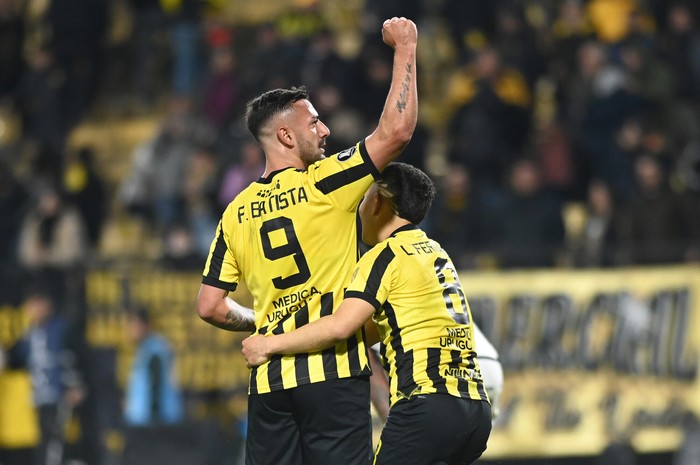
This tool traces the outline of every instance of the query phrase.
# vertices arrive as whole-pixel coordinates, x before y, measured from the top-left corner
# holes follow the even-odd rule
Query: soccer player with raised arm
[[[320,119],[304,87],[271,90],[247,103],[246,125],[265,151],[266,165],[263,176],[238,195],[224,212],[207,260],[197,302],[197,313],[206,321],[222,329],[254,331],[259,334],[285,334],[333,313],[341,301],[358,258],[356,212],[363,195],[383,169],[400,154],[412,135],[417,121],[416,55],[417,31],[414,23],[404,18],[393,18],[383,23],[382,40],[394,50],[392,79],[385,105],[375,131],[356,145],[326,158],[323,150],[330,130]],[[290,464],[323,465],[366,464],[371,457],[371,434],[369,368],[364,332],[359,327],[351,336],[322,350],[304,351],[275,356],[252,369],[249,387],[246,464]],[[253,297],[253,311],[242,307],[227,296],[243,279]]]
[[[477,350],[470,310],[452,261],[441,247],[416,226],[426,215],[435,193],[431,180],[419,169],[403,163],[392,163],[383,171],[382,180],[372,184],[359,208],[363,241],[374,247],[358,261],[341,305],[333,314],[284,334],[253,335],[243,341],[243,353],[250,367],[264,364],[282,354],[322,351],[352,337],[371,317],[377,325],[380,337],[380,352],[389,375],[391,402],[390,412],[375,453],[374,463],[385,465],[471,464],[484,452],[491,429],[491,409],[477,360]]]

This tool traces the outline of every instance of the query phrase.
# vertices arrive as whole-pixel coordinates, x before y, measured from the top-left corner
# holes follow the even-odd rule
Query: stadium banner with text
[[[596,455],[612,440],[629,440],[636,450],[643,453],[675,450],[681,442],[683,421],[691,415],[700,413],[700,386],[698,382],[698,349],[700,345],[700,267],[664,267],[607,271],[550,271],[499,273],[459,273],[476,321],[499,350],[505,374],[505,383],[500,405],[501,409],[485,457],[491,458]]]
[[[700,387],[698,383],[698,349],[700,345],[700,267],[666,267],[622,270],[495,272],[465,272],[459,273],[475,319],[499,350],[505,372],[505,385],[501,400],[501,413],[495,425],[485,458],[597,455],[612,439],[628,438],[640,453],[675,450],[682,437],[682,423],[689,413],[700,414]],[[87,275],[88,339],[93,345],[117,348],[117,372],[120,384],[126,379],[131,353],[125,333],[125,309],[138,304],[151,310],[156,328],[169,338],[177,353],[178,374],[183,387],[193,392],[215,391],[226,394],[232,406],[244,414],[249,372],[240,353],[240,342],[247,334],[222,331],[200,321],[193,306],[201,278],[195,273],[175,273],[148,269],[93,270]],[[250,297],[243,286],[233,296],[250,306]]]

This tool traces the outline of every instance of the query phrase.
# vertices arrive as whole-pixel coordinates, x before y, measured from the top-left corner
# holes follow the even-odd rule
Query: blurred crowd
[[[244,187],[263,171],[264,156],[241,124],[245,102],[268,88],[304,84],[310,89],[313,103],[331,130],[329,153],[349,146],[373,129],[390,79],[390,52],[379,35],[381,21],[396,14],[414,18],[420,30],[419,81],[422,108],[419,127],[402,159],[429,171],[441,192],[424,227],[449,250],[461,268],[594,267],[697,262],[700,215],[700,43],[699,10],[695,2],[650,0],[503,0],[499,1],[431,0],[364,2],[350,18],[333,18],[322,1],[296,1],[267,21],[242,24],[218,15],[222,2],[195,0],[0,0],[0,216],[0,262],[33,271],[76,268],[97,257],[105,223],[117,208],[144,223],[162,245],[155,258],[166,267],[200,269],[221,210]],[[94,117],[125,119],[146,114],[157,120],[157,130],[130,153],[130,169],[115,183],[108,183],[94,147],[69,145],[71,131]]]
[[[106,228],[115,215],[124,215],[149,231],[158,247],[147,242],[138,258],[169,269],[201,271],[220,214],[233,197],[264,171],[264,155],[242,124],[245,102],[267,89],[304,84],[310,90],[312,102],[331,131],[326,154],[344,149],[374,130],[391,77],[391,53],[380,37],[382,20],[396,15],[414,19],[419,29],[418,82],[421,108],[419,126],[401,159],[430,173],[439,194],[423,227],[446,248],[460,269],[571,268],[697,263],[700,259],[700,3],[690,0],[411,0],[354,1],[292,0],[263,20],[243,21],[224,13],[226,0],[0,0],[0,303],[20,304],[24,282],[37,281],[50,285],[58,308],[70,316],[83,316],[84,270],[101,260]],[[145,118],[155,121],[156,130],[121,157],[129,160],[126,172],[115,181],[105,166],[105,146],[71,144],[72,133],[94,120],[107,121],[117,132],[122,121]],[[241,8],[260,9],[270,2],[237,2]]]

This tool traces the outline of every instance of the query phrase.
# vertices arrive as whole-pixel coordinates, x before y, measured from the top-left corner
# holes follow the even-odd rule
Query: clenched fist
[[[384,21],[382,29],[382,38],[385,43],[395,49],[398,46],[415,46],[417,42],[417,29],[415,23],[412,21],[403,17],[395,17]]]

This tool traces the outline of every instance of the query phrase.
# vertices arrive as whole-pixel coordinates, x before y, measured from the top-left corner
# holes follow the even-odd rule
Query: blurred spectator
[[[208,255],[213,237],[211,231],[215,231],[221,214],[217,201],[218,175],[218,165],[216,155],[208,148],[201,146],[193,151],[188,161],[186,176],[184,180],[184,215],[183,219],[188,225],[193,236],[194,248],[195,253],[204,258]]]
[[[242,100],[247,101],[265,90],[276,88],[287,87],[298,84],[300,77],[300,67],[297,60],[298,56],[295,48],[281,39],[273,23],[267,23],[259,26],[253,30],[250,45],[247,49],[248,53],[241,58],[241,76]]]
[[[35,205],[29,210],[22,221],[19,238],[18,255],[20,264],[32,275],[42,275],[46,284],[54,287],[57,296],[61,296],[64,303],[70,305],[71,311],[78,310],[77,306],[82,300],[82,269],[89,246],[85,225],[79,212],[65,201],[63,194],[55,187],[50,186],[41,189],[37,197]]]
[[[466,164],[480,182],[499,185],[507,167],[519,156],[530,129],[532,97],[526,81],[519,71],[503,64],[499,52],[494,48],[489,47],[478,52],[473,62],[459,70],[454,76],[449,86],[447,106],[457,109],[448,125],[452,140],[450,147],[449,158]]]
[[[40,146],[53,153],[62,154],[66,144],[66,139],[71,128],[71,122],[66,116],[66,109],[63,105],[62,100],[65,89],[65,74],[56,63],[54,58],[47,48],[43,47],[33,52],[27,59],[28,65],[22,79],[18,93],[19,106],[22,114],[25,136],[35,140]],[[56,157],[56,163],[55,172],[62,172],[62,157]]]
[[[568,135],[562,125],[555,121],[551,121],[535,132],[533,141],[536,160],[541,168],[542,181],[543,185],[566,198],[571,198],[577,196],[584,181],[585,173],[578,155]]]
[[[4,285],[0,286],[0,302],[18,302],[17,287],[13,285],[21,282],[21,277],[17,275],[17,268],[18,260],[17,251],[19,240],[20,228],[30,202],[29,194],[15,176],[11,167],[0,159],[0,219],[0,262],[0,280]]]
[[[676,3],[671,6],[667,18],[667,26],[662,34],[660,41],[663,57],[667,59],[673,71],[673,75],[678,82],[677,95],[678,100],[682,101],[688,99],[697,102],[700,97],[700,32],[697,28],[696,18],[692,14],[689,6],[682,3]]]
[[[629,86],[628,74],[622,69],[610,63],[606,50],[601,44],[589,42],[583,45],[579,57],[579,73],[568,90],[567,102],[564,111],[579,145],[586,160],[592,177],[610,178],[610,150],[614,146],[616,133],[625,120],[629,117],[643,115],[647,108],[645,100]]]
[[[682,418],[683,438],[681,443],[677,451],[673,455],[672,465],[692,465],[700,463],[700,423],[696,414],[689,410]]]
[[[131,171],[119,187],[119,197],[121,202],[132,212],[149,222],[154,222],[161,234],[175,222],[184,218],[183,202],[185,181],[190,158],[197,144],[204,143],[211,137],[206,126],[192,114],[190,100],[177,98],[173,101],[168,115],[154,136],[137,147],[133,157]]]
[[[553,195],[542,187],[539,169],[534,162],[528,159],[520,159],[511,168],[509,178],[509,186],[501,206],[493,214],[495,233],[488,238],[493,240],[499,265],[505,268],[554,267],[563,248],[565,234],[560,201]]]
[[[644,126],[642,120],[638,117],[631,117],[626,119],[616,132],[613,143],[608,148],[607,152],[600,157],[594,175],[607,183],[615,196],[619,197],[623,201],[627,201],[634,194],[636,187],[634,175],[634,164],[636,159],[644,153],[643,141],[644,135]]]
[[[634,42],[630,41],[621,46],[619,51],[622,64],[627,75],[630,88],[654,105],[654,108],[664,116],[668,114],[673,103],[673,96],[676,90],[674,77],[669,67],[654,54],[655,50],[645,47]]]
[[[174,354],[167,340],[152,329],[151,318],[146,310],[139,309],[130,311],[127,325],[128,337],[135,344],[136,349],[125,389],[124,408],[125,442],[123,465],[141,465],[147,463],[171,462],[176,459],[164,443],[173,439],[168,436],[169,428],[181,424],[184,418],[184,407],[182,395],[176,378]]]
[[[344,58],[337,52],[335,38],[331,30],[323,30],[312,38],[303,60],[300,73],[302,82],[313,91],[325,85],[331,85],[338,89],[344,100],[351,96],[354,84],[353,80],[355,63]]]
[[[239,193],[252,182],[256,181],[263,174],[265,167],[265,161],[264,154],[259,145],[252,139],[248,139],[241,143],[242,147],[240,151],[240,160],[236,161],[225,168],[219,190],[218,196],[219,206],[223,210],[234,198]]]
[[[593,28],[586,14],[584,7],[584,0],[564,0],[559,3],[557,15],[552,24],[549,36],[552,42],[551,51],[548,61],[550,73],[560,86],[570,81],[577,65],[576,59],[578,51],[585,42],[593,38]]]
[[[21,4],[20,0],[0,0],[0,103],[7,98],[13,99],[21,78],[24,68],[23,48],[25,37],[25,27],[22,15]]]
[[[688,141],[679,151],[675,165],[673,175],[680,183],[682,187],[697,198],[700,198],[700,141],[697,137]]]
[[[545,71],[545,62],[533,28],[527,23],[522,6],[501,2],[496,15],[496,30],[493,43],[500,53],[504,63],[517,69],[523,76],[527,82],[529,88],[533,88],[536,81]]]
[[[241,104],[239,94],[239,79],[236,67],[236,60],[233,49],[226,43],[213,47],[210,51],[208,71],[204,78],[203,90],[200,99],[202,112],[206,119],[215,129],[220,130],[233,119],[234,115],[239,112]]]
[[[129,340],[135,344],[136,350],[125,390],[124,413],[125,425],[139,427],[175,424],[182,421],[184,414],[183,400],[176,378],[174,354],[169,343],[164,337],[153,330],[150,314],[144,308],[129,312],[127,327]]]
[[[615,201],[609,186],[601,180],[593,180],[588,187],[588,195],[586,203],[586,215],[584,225],[579,235],[574,238],[571,245],[572,253],[572,264],[577,267],[609,267],[617,264],[618,233],[617,228],[618,214]]]
[[[171,84],[173,94],[177,97],[192,97],[200,77],[199,70],[202,64],[203,32],[202,22],[206,0],[173,0],[162,3],[169,22],[169,33],[171,46],[172,62]]]
[[[620,232],[620,243],[623,248],[623,264],[647,265],[676,263],[686,261],[691,242],[696,236],[697,221],[693,221],[698,212],[692,212],[684,199],[670,190],[666,176],[658,160],[648,155],[642,155],[635,162],[635,174],[637,185],[637,193],[624,208]]]
[[[167,269],[177,271],[191,271],[198,270],[206,256],[206,251],[203,255],[201,250],[198,250],[195,238],[188,224],[182,222],[178,222],[169,228],[165,235],[163,249],[163,253],[160,259],[160,265]],[[213,238],[209,236],[210,242]]]
[[[363,49],[360,55],[358,74],[353,84],[350,100],[360,113],[363,121],[374,121],[375,115],[381,114],[386,98],[386,91],[390,85],[392,73],[392,64],[390,51],[383,47],[379,47],[373,42]]]
[[[449,253],[458,269],[478,267],[478,254],[484,254],[486,210],[471,177],[471,173],[463,164],[454,163],[449,166],[445,176],[438,184],[437,194],[428,218],[428,228],[433,238]]]
[[[160,0],[129,0],[131,8],[133,29],[131,36],[131,50],[133,54],[132,66],[133,72],[133,85],[136,98],[136,104],[142,108],[150,108],[155,101],[157,88],[156,84],[159,76],[159,61],[164,53],[163,36],[166,31],[166,17],[160,5]]]
[[[453,0],[445,0],[441,5],[441,15],[447,23],[452,41],[456,47],[459,55],[464,56],[477,44],[482,44],[492,37],[495,29],[497,2]]]
[[[68,162],[64,181],[68,200],[78,209],[85,223],[88,241],[93,251],[98,244],[108,211],[107,194],[105,182],[95,168],[95,154],[93,148],[85,146],[78,149]]]
[[[38,412],[40,435],[40,441],[36,448],[34,465],[61,464],[65,440],[64,430],[72,415],[73,409],[82,401],[84,394],[82,376],[77,369],[76,360],[76,340],[68,321],[56,311],[54,298],[51,292],[42,288],[33,288],[27,294],[23,307],[30,323],[29,331],[8,351],[8,367],[13,368],[26,368],[29,372],[32,383],[33,402]]]
[[[586,6],[588,15],[595,29],[596,34],[599,39],[607,43],[613,43],[618,42],[625,38],[629,34],[630,26],[630,15],[634,12],[637,7],[637,0],[589,0]]]
[[[45,18],[47,27],[50,32],[47,48],[57,72],[54,78],[60,77],[64,81],[59,94],[59,107],[68,130],[76,126],[82,119],[95,97],[101,75],[104,49],[108,20],[108,0],[51,0]]]

